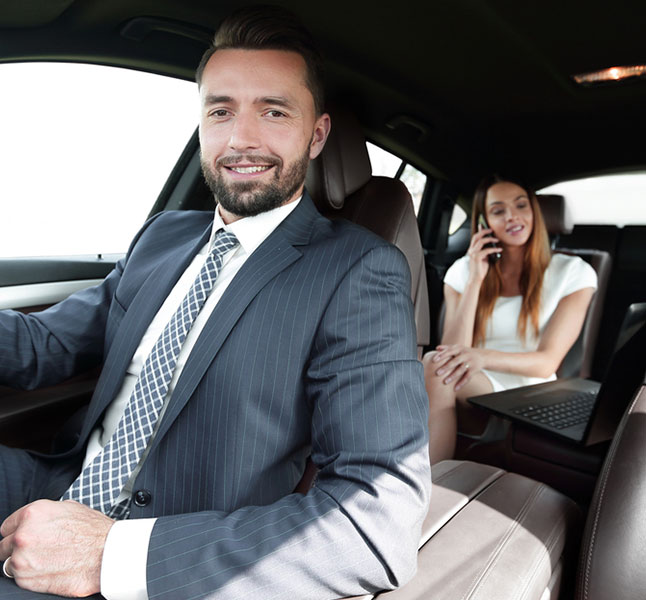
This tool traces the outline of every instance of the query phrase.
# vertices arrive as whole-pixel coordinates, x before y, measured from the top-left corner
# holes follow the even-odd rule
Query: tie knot
[[[216,234],[211,251],[211,254],[216,255],[222,255],[237,245],[238,243],[237,237],[231,232],[221,229]]]

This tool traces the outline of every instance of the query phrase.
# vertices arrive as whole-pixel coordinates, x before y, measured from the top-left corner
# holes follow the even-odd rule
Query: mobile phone
[[[489,263],[493,265],[500,260],[501,256],[501,252],[496,252],[488,255],[488,259]],[[478,219],[478,223],[481,228],[489,228],[488,224],[483,214],[481,213]],[[484,245],[485,248],[495,247],[496,245],[493,241]]]

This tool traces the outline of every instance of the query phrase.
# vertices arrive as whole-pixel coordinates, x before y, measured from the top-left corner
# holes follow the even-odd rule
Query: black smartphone
[[[488,254],[488,259],[490,264],[494,264],[501,259],[501,255],[500,251],[495,253]],[[479,225],[483,228],[489,228],[486,220],[482,212],[479,216],[478,221]],[[497,245],[493,242],[485,244],[485,248],[495,247]]]

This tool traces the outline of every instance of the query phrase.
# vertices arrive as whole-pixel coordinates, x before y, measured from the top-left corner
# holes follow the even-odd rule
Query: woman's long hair
[[[533,213],[533,227],[532,232],[526,244],[520,283],[521,292],[523,299],[517,327],[518,333],[522,340],[526,338],[528,323],[529,321],[537,338],[539,334],[539,316],[541,295],[544,273],[551,259],[551,253],[549,240],[543,217],[536,196],[532,190],[515,180],[491,174],[480,182],[474,193],[471,229],[472,236],[477,232],[479,215],[483,214],[486,220],[485,201],[489,188],[498,183],[508,182],[518,185],[527,193]],[[473,346],[484,344],[487,323],[493,311],[496,301],[502,292],[502,275],[499,261],[489,268],[480,290],[474,329]]]

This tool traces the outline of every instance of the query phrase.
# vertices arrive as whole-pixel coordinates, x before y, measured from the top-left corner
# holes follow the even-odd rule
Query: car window
[[[0,257],[123,253],[145,219],[174,164],[198,123],[199,105],[195,83],[132,70],[86,64],[56,63],[0,63],[0,174]]]
[[[373,175],[379,176],[383,176],[400,179],[407,187],[412,197],[415,213],[417,216],[428,177],[422,172],[395,155],[382,148],[367,141],[367,146],[372,168]]]
[[[454,234],[463,224],[466,220],[468,216],[464,209],[456,203],[453,207],[449,227],[449,235]]]
[[[561,182],[539,190],[539,193],[546,193],[563,195],[572,216],[574,224],[609,224],[621,226],[626,225],[646,225],[646,173],[641,172],[591,177]]]

